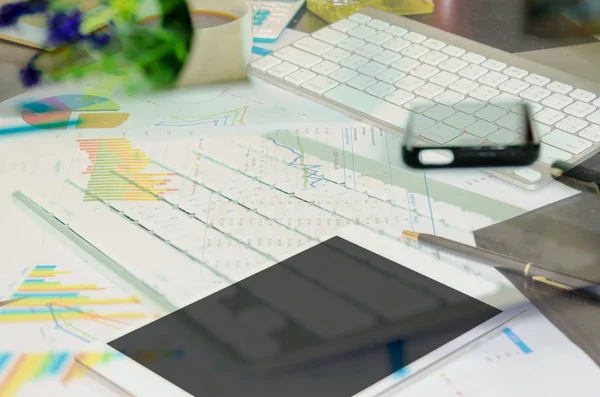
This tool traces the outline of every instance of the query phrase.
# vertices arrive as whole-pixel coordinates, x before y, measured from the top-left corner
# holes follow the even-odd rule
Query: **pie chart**
[[[123,112],[119,112],[120,107],[117,103],[110,99],[98,96],[88,95],[61,95],[46,98],[32,103],[21,114],[22,119],[28,124],[43,129],[64,129],[64,127],[46,126],[47,124],[65,122],[69,122],[70,128],[83,129],[106,128],[114,128],[124,123],[129,117],[129,113]]]

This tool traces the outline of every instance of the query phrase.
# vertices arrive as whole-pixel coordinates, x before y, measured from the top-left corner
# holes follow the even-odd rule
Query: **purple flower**
[[[36,85],[40,83],[41,79],[41,72],[35,67],[34,62],[37,57],[35,57],[29,61],[27,65],[20,70],[20,79],[23,86],[28,88]]]
[[[48,22],[49,34],[48,41],[51,45],[58,46],[80,39],[82,35],[79,30],[82,20],[82,15],[79,10],[75,9],[70,15],[60,10],[50,17]]]
[[[109,34],[103,33],[97,33],[86,36],[88,37],[85,38],[91,41],[96,48],[100,48],[104,47],[110,43],[111,37]]]
[[[11,26],[17,23],[20,17],[27,14],[28,8],[26,3],[23,2],[19,3],[10,3],[5,5],[0,8],[0,27],[6,27]]]
[[[47,0],[33,0],[31,1],[24,1],[16,3],[10,3],[0,7],[0,27],[8,27],[17,23],[22,16],[29,15],[46,11],[48,4]]]

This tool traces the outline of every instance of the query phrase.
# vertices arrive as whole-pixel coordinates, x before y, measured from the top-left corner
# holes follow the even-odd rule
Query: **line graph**
[[[288,163],[288,165],[299,168],[303,171],[304,177],[304,185],[305,189],[309,185],[314,188],[317,188],[316,184],[324,179],[317,174],[321,166],[319,165],[304,164],[305,158],[304,150],[302,148],[301,142],[299,137],[297,137],[297,142],[300,149],[300,153],[293,148],[279,143],[274,139],[269,137],[268,139],[272,141],[276,146],[287,149],[297,156],[292,162]],[[299,159],[302,162],[298,163]],[[308,182],[312,180],[312,182]]]
[[[177,127],[186,127],[202,125],[217,126],[233,126],[237,124],[244,124],[244,119],[248,110],[249,106],[245,106],[234,109],[224,112],[210,115],[195,117],[173,117],[171,121],[163,121],[156,124],[156,126]]]

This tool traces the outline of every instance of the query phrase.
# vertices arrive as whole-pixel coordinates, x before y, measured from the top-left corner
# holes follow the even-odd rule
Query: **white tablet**
[[[466,273],[409,243],[391,239],[360,227],[351,227],[294,252],[276,263],[254,271],[234,284],[202,295],[182,308],[164,317],[122,332],[111,341],[89,344],[78,356],[78,361],[109,382],[131,395],[164,397],[195,396],[261,397],[276,396],[375,396],[386,392],[424,369],[451,357],[522,312],[525,299],[516,289],[506,289],[491,281]],[[104,363],[98,363],[99,352],[119,357]]]

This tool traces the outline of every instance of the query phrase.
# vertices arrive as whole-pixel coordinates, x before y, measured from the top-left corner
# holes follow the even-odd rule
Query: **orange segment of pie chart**
[[[113,128],[117,127],[125,122],[129,117],[129,113],[85,113],[81,114],[80,113],[78,118],[79,122],[76,127],[77,129],[100,128]]]

